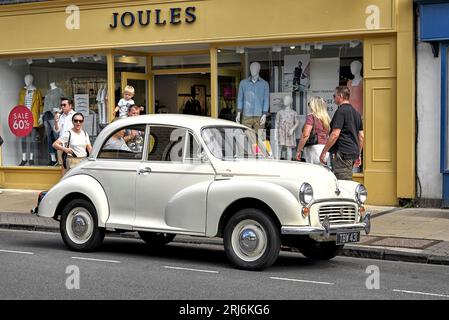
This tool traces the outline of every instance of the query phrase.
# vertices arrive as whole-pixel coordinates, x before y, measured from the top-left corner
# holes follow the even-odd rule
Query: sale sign
[[[15,136],[19,137],[23,137],[28,136],[31,132],[33,128],[34,120],[32,112],[25,106],[20,105],[15,107],[11,110],[8,120],[10,130]]]

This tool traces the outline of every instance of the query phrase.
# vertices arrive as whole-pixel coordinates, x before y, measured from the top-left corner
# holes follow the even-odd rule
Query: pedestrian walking
[[[353,166],[359,167],[361,164],[361,152],[363,147],[364,137],[363,126],[361,116],[349,102],[350,94],[350,89],[346,86],[340,86],[335,89],[334,96],[334,102],[339,106],[333,117],[330,125],[331,131],[329,138],[321,153],[320,158],[321,163],[326,164],[326,153],[329,151],[331,155],[331,161],[332,169],[337,178],[341,180],[352,180]]]
[[[320,156],[329,136],[330,126],[330,118],[327,111],[327,105],[323,98],[319,97],[311,97],[308,103],[309,113],[306,118],[306,121],[302,131],[302,135],[297,149],[296,160],[300,161],[303,157],[307,163],[320,164]],[[327,163],[328,155],[327,153],[326,161]]]

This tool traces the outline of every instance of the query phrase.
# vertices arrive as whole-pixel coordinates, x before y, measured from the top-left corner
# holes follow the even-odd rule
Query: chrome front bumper
[[[342,232],[365,231],[366,235],[370,233],[371,225],[371,221],[370,213],[367,213],[364,218],[363,222],[355,224],[346,224],[330,225],[328,216],[322,223],[322,226],[318,227],[314,227],[306,226],[302,227],[296,226],[283,226],[281,229],[281,233],[287,235],[318,235],[323,236],[327,238],[338,233]]]

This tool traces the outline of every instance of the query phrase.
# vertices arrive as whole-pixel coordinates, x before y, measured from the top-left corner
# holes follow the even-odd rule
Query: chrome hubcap
[[[249,220],[243,220],[237,224],[232,233],[231,240],[234,253],[241,259],[248,262],[255,261],[262,257],[266,250],[267,244],[267,234],[265,230],[257,221],[248,219]]]
[[[71,210],[67,217],[66,224],[66,229],[68,237],[76,244],[83,244],[87,242],[91,237],[93,233],[94,229],[94,221],[89,211],[82,207],[78,207]]]

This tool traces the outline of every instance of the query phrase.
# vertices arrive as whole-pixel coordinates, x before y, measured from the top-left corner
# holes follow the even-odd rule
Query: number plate
[[[360,232],[342,232],[336,234],[336,244],[343,244],[348,243],[359,242],[360,240]]]

